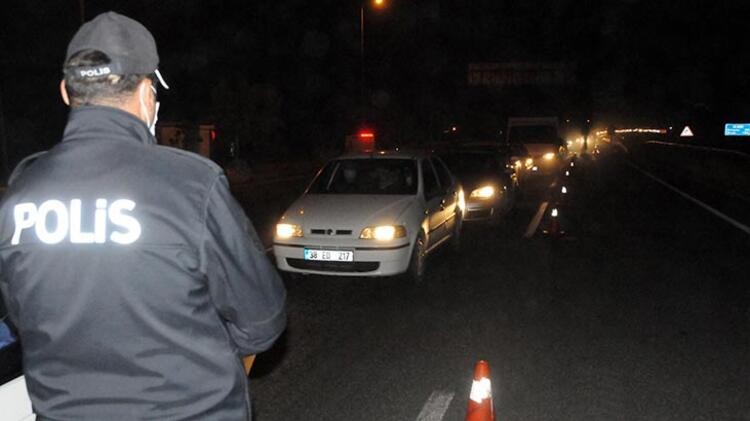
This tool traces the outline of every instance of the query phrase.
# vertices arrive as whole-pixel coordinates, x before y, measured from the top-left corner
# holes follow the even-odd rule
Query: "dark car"
[[[464,148],[451,150],[439,154],[454,175],[459,179],[466,193],[465,199],[466,205],[465,221],[487,221],[491,223],[497,223],[501,221],[503,216],[513,209],[519,189],[515,163],[511,161],[510,156],[498,148]]]

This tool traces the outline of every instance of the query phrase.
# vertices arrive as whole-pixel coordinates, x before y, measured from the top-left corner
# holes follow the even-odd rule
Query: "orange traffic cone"
[[[563,234],[560,228],[559,217],[559,204],[555,204],[552,208],[549,215],[549,221],[548,228],[542,232],[546,235],[552,238],[557,238]]]
[[[466,421],[495,421],[491,387],[490,373],[489,364],[485,361],[481,360],[476,363],[473,381],[469,399],[466,417]]]

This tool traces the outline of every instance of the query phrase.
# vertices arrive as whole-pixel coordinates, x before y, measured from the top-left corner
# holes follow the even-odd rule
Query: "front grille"
[[[287,258],[287,263],[294,268],[304,270],[310,270],[340,272],[344,273],[347,272],[361,273],[374,271],[378,269],[380,264],[379,262],[337,262],[315,261],[293,258]]]
[[[352,230],[335,230],[335,231],[331,229],[311,229],[311,234],[320,235],[350,235],[352,234]]]

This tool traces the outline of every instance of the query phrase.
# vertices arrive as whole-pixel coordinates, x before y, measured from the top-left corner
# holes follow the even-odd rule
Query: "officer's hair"
[[[73,54],[64,65],[64,79],[71,106],[76,107],[87,105],[116,105],[121,103],[136,90],[140,82],[149,75],[134,74],[130,75],[117,75],[111,74],[92,77],[84,77],[76,74],[75,69],[81,67],[94,67],[110,63],[110,57],[98,50],[86,49]]]

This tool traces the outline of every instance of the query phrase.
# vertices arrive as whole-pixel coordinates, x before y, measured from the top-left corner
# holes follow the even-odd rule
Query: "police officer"
[[[195,154],[156,145],[152,130],[156,121],[158,88],[167,88],[157,69],[159,58],[153,37],[140,23],[112,12],[98,16],[80,28],[68,46],[60,92],[71,110],[61,143],[47,152],[27,158],[14,170],[0,212],[0,285],[23,346],[24,371],[31,400],[40,420],[198,419],[213,420],[238,420],[251,418],[247,380],[240,357],[267,350],[285,329],[285,290],[277,273],[266,257],[252,225],[232,197],[222,168]]]

